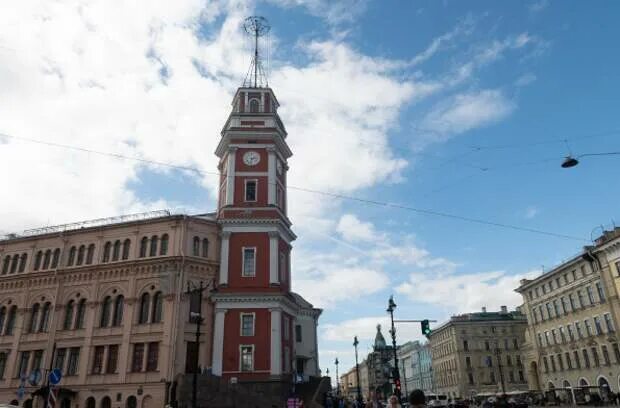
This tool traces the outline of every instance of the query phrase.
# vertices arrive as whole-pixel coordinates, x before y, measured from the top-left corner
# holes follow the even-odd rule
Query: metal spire
[[[268,86],[268,81],[260,59],[258,43],[258,38],[266,35],[270,30],[270,26],[268,22],[264,17],[256,16],[252,16],[247,18],[246,18],[243,25],[245,30],[249,35],[254,36],[254,54],[243,84],[244,87],[257,87]]]

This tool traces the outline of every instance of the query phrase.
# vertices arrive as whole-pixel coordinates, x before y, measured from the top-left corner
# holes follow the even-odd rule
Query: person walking
[[[426,407],[426,402],[425,395],[423,391],[419,389],[416,389],[411,392],[409,396],[409,400],[410,406],[412,408],[422,408]]]
[[[397,396],[395,395],[393,395],[389,398],[387,408],[401,408],[401,406]]]

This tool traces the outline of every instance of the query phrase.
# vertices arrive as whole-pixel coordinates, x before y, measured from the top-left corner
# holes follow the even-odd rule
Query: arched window
[[[49,268],[50,267],[51,257],[51,249],[50,251],[49,249],[45,251],[43,258],[43,262],[42,269],[45,270]]]
[[[54,269],[58,267],[60,259],[60,254],[61,252],[59,248],[58,248],[54,250],[52,258],[52,262],[51,267]]]
[[[109,241],[104,244],[104,249],[103,253],[102,262],[109,262],[110,258],[111,246],[111,241],[110,243]]]
[[[75,323],[75,329],[80,329],[84,328],[84,320],[86,308],[86,299],[81,299],[77,306],[77,309]]]
[[[51,304],[50,302],[46,302],[43,307],[42,310],[40,322],[39,327],[39,332],[47,332],[48,330],[50,313],[51,309]]]
[[[152,323],[160,323],[162,320],[162,293],[160,292],[156,292],[153,297],[153,306],[151,320]]]
[[[12,259],[11,268],[10,273],[13,274],[17,272],[17,270],[19,262],[19,255],[17,254],[15,254]]]
[[[74,300],[70,300],[67,304],[66,306],[64,319],[63,324],[63,330],[70,330],[72,326],[73,322],[74,306]]]
[[[206,237],[202,241],[202,256],[204,257],[208,257],[209,241]]]
[[[0,308],[0,336],[3,332],[4,324],[5,322],[7,309],[4,306]]]
[[[148,238],[146,237],[141,238],[140,249],[139,255],[141,258],[145,257],[147,252]]]
[[[126,403],[126,408],[137,408],[137,400],[135,396],[129,396]]]
[[[4,261],[2,271],[2,275],[6,275],[8,273],[11,260],[11,259],[10,255],[7,255],[4,259]]]
[[[118,261],[120,257],[121,244],[120,240],[116,240],[114,244],[113,249],[112,261]]]
[[[94,244],[90,244],[88,247],[87,251],[86,260],[86,264],[89,265],[93,263],[94,256],[95,246]]]
[[[194,237],[193,240],[192,255],[195,256],[199,256],[200,244],[200,238],[198,237]]]
[[[40,305],[37,303],[35,304],[34,304],[31,311],[30,322],[28,328],[29,328],[28,333],[32,333],[36,332],[38,319]]]
[[[84,262],[86,247],[83,245],[81,245],[78,250],[77,259],[76,265],[82,265]]]
[[[106,396],[101,400],[101,408],[111,408],[111,401],[110,397]]]
[[[148,293],[144,293],[141,297],[140,305],[139,324],[143,324],[148,322],[148,318],[150,305],[150,296]]]
[[[252,113],[258,113],[259,111],[259,101],[256,99],[252,99],[249,101],[250,111]]]
[[[130,239],[126,239],[123,244],[122,257],[123,260],[127,260],[129,258],[130,248],[131,243]]]
[[[20,258],[19,271],[21,273],[25,271],[27,260],[27,254],[25,253],[23,253]]]
[[[167,255],[168,249],[169,238],[168,234],[164,234],[161,239],[160,254],[161,255]]]
[[[86,404],[86,408],[96,408],[96,403],[94,397],[89,397],[86,401],[85,406]]]
[[[12,335],[14,330],[17,311],[17,306],[13,305],[9,310],[6,327],[4,333],[6,335]]]
[[[7,360],[8,353],[4,352],[0,353],[0,378],[5,378],[5,372]]]
[[[124,299],[123,295],[118,295],[116,298],[114,308],[114,313],[112,322],[112,326],[119,326],[122,324],[123,314],[124,303]]]
[[[158,237],[154,235],[154,236],[151,237],[150,246],[150,251],[149,256],[155,256],[157,255],[157,251]]]
[[[75,246],[73,246],[70,248],[69,255],[67,263],[67,266],[73,266],[75,261],[76,255],[77,250]]]
[[[35,257],[35,261],[34,268],[35,271],[39,270],[41,265],[42,259],[43,254],[42,251],[38,251]]]
[[[107,295],[102,302],[100,320],[100,327],[107,327],[109,324],[110,320],[111,302],[111,298]]]

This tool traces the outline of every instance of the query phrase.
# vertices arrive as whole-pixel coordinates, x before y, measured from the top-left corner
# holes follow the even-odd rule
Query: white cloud
[[[531,73],[528,73],[521,76],[515,81],[515,85],[518,87],[523,87],[528,85],[532,83],[537,79],[536,75],[535,75]]]
[[[371,222],[363,222],[356,216],[352,214],[343,214],[340,219],[336,228],[337,232],[347,241],[363,241],[370,242],[378,240],[377,234]]]
[[[342,0],[338,1],[322,0],[269,0],[273,3],[286,7],[301,6],[306,8],[313,15],[323,18],[330,24],[335,25],[354,21],[360,15],[364,12],[366,8],[367,0]]]
[[[513,291],[518,287],[521,279],[534,277],[539,275],[538,271],[515,275],[509,275],[504,270],[478,273],[466,274],[443,274],[437,275],[411,274],[408,281],[396,286],[396,292],[408,296],[412,301],[432,304],[439,306],[446,306],[458,313],[477,311],[484,307],[490,310],[498,310],[503,305],[513,308],[523,303],[521,295]]]
[[[530,207],[526,208],[524,216],[527,219],[531,219],[535,217],[539,214],[540,210],[537,207],[533,206],[528,206]]]
[[[351,341],[353,336],[357,335],[360,342],[364,341],[365,343],[374,341],[377,331],[377,325],[380,324],[382,333],[387,342],[389,341],[390,317],[387,314],[378,316],[369,316],[340,321],[336,323],[323,325],[321,335],[323,339],[340,342]],[[424,336],[421,333],[419,324],[399,324],[396,331],[398,338],[410,340],[423,340]]]
[[[542,11],[547,8],[549,4],[549,0],[538,0],[531,4],[530,4],[528,8],[531,13],[538,13]]]

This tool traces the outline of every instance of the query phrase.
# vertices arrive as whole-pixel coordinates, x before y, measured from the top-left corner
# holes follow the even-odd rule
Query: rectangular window
[[[543,284],[542,287],[542,291],[543,295],[547,293],[546,284]]]
[[[69,349],[69,354],[67,368],[67,376],[70,376],[77,375],[78,371],[79,364],[79,360],[80,348],[78,347],[73,347]]]
[[[64,348],[60,348],[56,350],[56,354],[54,364],[54,368],[57,368],[64,372],[64,365],[66,353],[66,349]]]
[[[245,346],[241,345],[240,348],[240,371],[253,371],[254,353],[254,346]]]
[[[574,336],[573,332],[572,327],[569,323],[566,327],[567,331],[567,336],[568,334],[569,341],[573,341],[574,340]]]
[[[560,339],[561,343],[565,343],[566,341],[565,333],[564,331],[564,327],[560,326],[559,329]]]
[[[549,331],[545,331],[545,335],[546,345],[549,346],[552,344],[551,341]]]
[[[94,350],[92,368],[91,373],[94,374],[101,374],[103,369],[103,363],[105,347],[103,346],[96,346]]]
[[[518,371],[519,379],[520,382],[523,383],[525,382],[524,375],[523,371]]]
[[[255,180],[246,180],[245,183],[245,201],[248,202],[256,202],[257,200],[257,181]]]
[[[601,324],[600,317],[598,316],[596,316],[592,319],[594,319],[595,331],[596,334],[599,335],[603,333]]]
[[[302,326],[300,325],[296,325],[295,328],[295,332],[296,342],[302,342]]]
[[[536,311],[536,309],[534,308],[531,309],[531,314],[533,318],[534,324],[537,324],[538,322]]]
[[[582,351],[584,363],[584,367],[586,368],[590,368],[590,361],[589,356],[587,350],[588,349],[583,349]]]
[[[135,343],[133,346],[133,351],[131,369],[132,372],[141,372],[143,364],[144,356],[144,343]]]
[[[521,359],[519,354],[518,356],[517,354],[516,359],[516,363],[518,367],[521,367],[522,365]]]
[[[561,354],[558,354],[557,357],[559,369],[561,371],[565,370],[564,369],[564,365],[563,361],[562,356]]]
[[[577,290],[578,306],[581,308],[583,308],[585,305],[582,292],[581,290]]]
[[[0,353],[0,379],[4,379],[5,369],[6,369],[7,357],[7,353]]]
[[[30,351],[22,351],[20,357],[19,363],[19,367],[17,373],[17,378],[22,378],[28,375],[28,368],[30,356]]]
[[[599,298],[600,302],[603,303],[606,301],[604,290],[601,284],[601,282],[596,282],[595,285]]]
[[[574,355],[575,367],[576,369],[580,369],[581,367],[580,356],[578,350],[574,350],[573,355]]]
[[[580,322],[576,322],[574,323],[575,327],[578,340],[579,339],[583,338],[583,335],[581,327]]]
[[[543,312],[543,307],[541,306],[539,306],[538,310],[539,312],[540,320],[543,321],[545,320]]]
[[[616,363],[620,363],[620,348],[618,344],[619,343],[612,343],[612,348],[614,352],[615,360],[616,358]]]
[[[611,317],[609,313],[605,313],[607,314],[604,314],[604,317],[607,330],[608,333],[613,333],[615,330]]]
[[[589,320],[588,319],[584,319],[584,325],[586,330],[587,336],[592,336],[592,328]]]
[[[546,303],[545,306],[546,306],[547,314],[548,318],[551,319],[553,315],[552,314],[552,308],[550,303]]]
[[[567,369],[571,370],[573,368],[572,366],[572,362],[570,357],[570,353],[568,352],[565,353],[565,357],[567,368]]]
[[[241,336],[254,336],[254,321],[255,317],[254,314],[248,313],[242,313],[241,316]]]
[[[568,295],[569,303],[572,311],[576,310],[574,297],[572,293]]]
[[[595,303],[594,300],[593,290],[591,286],[587,286],[586,289],[587,294],[588,298],[589,304],[592,305]]]
[[[43,350],[35,350],[33,356],[33,360],[32,364],[31,371],[39,370],[41,368],[43,356]]]
[[[516,351],[517,350],[519,349],[518,340],[519,339],[514,338],[513,341],[513,347]]]
[[[606,345],[602,345],[601,348],[603,357],[603,361],[605,365],[610,365],[611,363],[609,354],[608,349]]]
[[[186,374],[193,373],[195,369],[195,364],[198,359],[198,348],[196,342],[187,342],[185,372]]]
[[[558,343],[557,333],[556,329],[552,329],[552,334],[553,342],[554,344],[558,344],[559,342]]]
[[[593,358],[594,367],[598,367],[600,364],[600,362],[597,348],[596,347],[592,347],[591,350]]]
[[[568,275],[566,274],[563,275],[564,284],[567,285],[568,283]]]
[[[106,365],[106,373],[111,374],[116,373],[117,369],[118,358],[118,354],[119,346],[117,345],[110,345],[108,348],[108,353]]]
[[[256,252],[256,248],[243,248],[243,267],[242,276],[247,277],[254,277],[255,275]]]
[[[557,278],[556,279],[556,287],[559,288],[561,287],[561,282],[559,277]]]
[[[552,372],[556,372],[555,356],[551,355],[550,358],[551,368]]]
[[[540,296],[539,289],[537,286],[535,289],[535,293],[537,298]],[[620,272],[619,273],[620,275]]]
[[[560,300],[560,302],[562,307],[562,311],[565,316],[568,312],[568,307],[567,300],[565,297],[561,297]]]
[[[549,367],[547,357],[543,357],[544,371],[546,373],[550,372],[549,371]]]
[[[581,276],[584,277],[586,276],[586,270],[585,265],[584,265],[580,266],[580,268]]]
[[[577,280],[576,270],[573,270],[571,271],[573,282]]]
[[[540,347],[543,347],[543,342],[542,333],[537,333],[538,337],[538,342]]]
[[[158,366],[159,342],[149,342],[148,345],[147,356],[147,360],[146,371],[152,372],[157,370]]]
[[[465,359],[466,365],[467,368],[471,368],[471,358],[468,356],[467,355]]]
[[[470,385],[474,385],[474,378],[472,373],[468,373],[468,380]]]
[[[555,316],[560,316],[560,311],[557,298],[553,300],[553,305]]]

